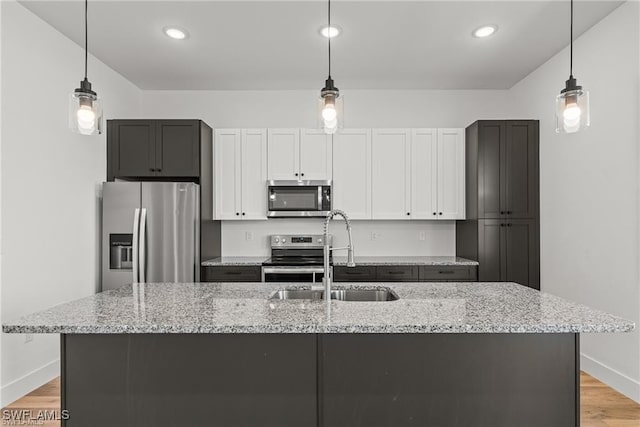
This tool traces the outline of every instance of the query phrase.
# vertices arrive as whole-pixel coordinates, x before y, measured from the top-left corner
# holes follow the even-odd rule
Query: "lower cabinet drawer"
[[[368,282],[376,280],[376,266],[358,266],[354,267],[338,266],[333,266],[334,282]]]
[[[202,273],[202,280],[206,282],[261,282],[261,266],[226,266],[212,267],[204,266]]]
[[[417,266],[376,266],[377,273],[377,281],[388,282],[418,281],[419,275]]]
[[[477,266],[420,266],[419,281],[477,281]]]

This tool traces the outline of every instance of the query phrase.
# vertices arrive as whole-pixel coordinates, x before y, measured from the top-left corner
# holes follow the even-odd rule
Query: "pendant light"
[[[579,86],[573,75],[573,7],[574,0],[571,1],[570,47],[570,75],[565,87],[556,98],[556,133],[574,133],[589,126],[590,124],[590,118],[589,93]]]
[[[102,133],[102,111],[100,101],[97,96],[96,92],[92,90],[92,86],[87,77],[88,49],[88,0],[85,0],[85,14],[84,18],[85,22],[85,75],[78,88],[70,95],[69,104],[69,128],[73,131],[85,135],[93,135]]]
[[[328,76],[324,87],[321,91],[321,97],[323,101],[322,113],[322,117],[324,124],[324,133],[331,134],[335,133],[338,127],[338,119],[337,115],[336,102],[339,96],[339,89],[335,87],[334,82],[331,76],[331,37],[327,37],[328,41]],[[328,28],[331,29],[331,0],[328,0]]]

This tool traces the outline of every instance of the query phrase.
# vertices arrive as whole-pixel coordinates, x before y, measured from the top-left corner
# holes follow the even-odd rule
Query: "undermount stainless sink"
[[[331,299],[342,301],[363,302],[377,302],[394,301],[399,299],[397,293],[391,289],[335,289],[331,291]],[[322,300],[324,295],[324,290],[298,289],[285,289],[276,291],[269,299],[286,300],[300,299],[311,300]]]

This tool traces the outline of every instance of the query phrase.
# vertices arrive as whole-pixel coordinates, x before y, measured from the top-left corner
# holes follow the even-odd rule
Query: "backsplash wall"
[[[352,222],[353,241],[356,255],[369,256],[381,255],[392,256],[420,256],[455,255],[455,221],[379,221],[358,220]],[[323,219],[271,219],[264,221],[222,221],[222,256],[266,256],[270,255],[269,236],[273,234],[323,234]],[[330,233],[334,235],[334,245],[339,246],[346,246],[347,236],[343,221],[335,220],[330,224]]]

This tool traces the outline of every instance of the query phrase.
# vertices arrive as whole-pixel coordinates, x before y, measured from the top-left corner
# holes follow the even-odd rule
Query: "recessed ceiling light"
[[[320,33],[323,36],[327,38],[334,38],[341,34],[341,30],[339,27],[335,26],[330,26],[332,27],[325,27],[321,28]]]
[[[175,27],[165,27],[164,29],[163,27],[163,32],[169,37],[173,39],[180,40],[187,39],[188,35],[187,31],[183,29]]]
[[[497,26],[493,25],[486,25],[481,27],[480,27],[473,31],[473,36],[477,38],[483,38],[488,37],[494,34],[497,30]]]

